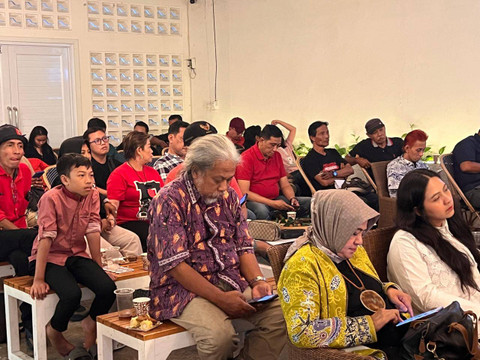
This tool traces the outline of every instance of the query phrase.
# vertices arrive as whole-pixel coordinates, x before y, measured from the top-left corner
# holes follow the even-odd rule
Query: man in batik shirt
[[[169,319],[190,331],[197,343],[197,349],[201,359],[225,359],[233,357],[239,344],[239,338],[232,324],[232,318],[241,318],[251,323],[252,329],[248,334],[240,357],[255,359],[277,359],[286,341],[285,325],[278,300],[274,300],[260,307],[255,307],[246,302],[252,298],[256,299],[272,293],[271,287],[262,275],[253,252],[253,240],[248,233],[245,219],[241,212],[238,197],[229,184],[239,160],[239,156],[232,142],[222,135],[215,134],[196,139],[189,148],[180,177],[162,190],[152,201],[149,212],[150,230],[148,241],[148,256],[151,266],[151,294],[150,315],[158,320]]]

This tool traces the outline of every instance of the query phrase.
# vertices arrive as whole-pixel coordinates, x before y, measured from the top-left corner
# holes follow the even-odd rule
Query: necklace
[[[360,291],[360,300],[362,304],[366,309],[370,311],[375,312],[380,309],[385,309],[386,307],[385,301],[383,299],[378,293],[372,290],[367,290],[364,284],[360,278],[355,271],[349,260],[346,260],[349,267],[359,282],[361,286],[357,286],[353,281],[349,279],[342,273],[343,278],[347,281],[353,286]]]
[[[147,178],[146,176],[144,167],[142,165],[142,171],[144,179],[141,178],[139,172],[140,171],[135,170],[135,168],[127,161],[128,166],[133,170],[136,175],[140,180],[140,182],[147,182]]]

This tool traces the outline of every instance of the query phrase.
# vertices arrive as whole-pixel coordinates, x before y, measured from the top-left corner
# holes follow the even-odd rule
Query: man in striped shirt
[[[183,136],[186,128],[189,124],[183,121],[175,121],[169,128],[168,133],[169,145],[168,150],[165,155],[164,155],[157,160],[154,165],[154,169],[158,171],[163,181],[165,181],[169,172],[179,164],[183,162],[186,154],[186,148],[184,145]]]

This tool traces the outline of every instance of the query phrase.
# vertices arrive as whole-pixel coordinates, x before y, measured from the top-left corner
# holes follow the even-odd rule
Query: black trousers
[[[141,243],[143,252],[147,252],[147,239],[149,231],[149,222],[147,221],[142,220],[138,220],[136,221],[131,221],[123,223],[120,226],[124,228],[133,232],[139,236]]]
[[[78,256],[71,256],[66,261],[65,266],[61,266],[47,262],[45,273],[45,281],[57,294],[59,298],[54,314],[51,320],[51,326],[57,331],[62,332],[67,329],[69,320],[80,304],[81,298],[81,290],[77,283],[81,283],[94,292],[95,298],[90,309],[89,315],[95,322],[97,315],[107,314],[115,299],[114,289],[116,289],[116,285],[99,265],[91,259]],[[35,262],[31,262],[31,270],[34,270]]]
[[[0,261],[8,261],[14,268],[17,276],[29,275],[29,265],[28,258],[31,254],[33,242],[38,233],[37,229],[18,229],[14,230],[0,230]]]
[[[8,261],[15,269],[16,276],[23,276],[29,274],[29,263],[28,258],[31,254],[33,242],[38,233],[38,229],[17,229],[13,230],[0,230],[0,261]],[[21,303],[20,307],[23,326],[31,331],[32,329],[32,321],[31,306],[26,303]]]

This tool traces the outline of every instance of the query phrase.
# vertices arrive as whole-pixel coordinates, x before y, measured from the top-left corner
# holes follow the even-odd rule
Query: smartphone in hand
[[[44,171],[37,171],[39,172],[35,172],[32,176],[32,178],[40,178],[44,173]]]
[[[240,200],[240,205],[242,205],[247,201],[248,197],[248,193],[245,193]]]
[[[278,294],[270,294],[272,295],[267,295],[261,298],[256,299],[252,299],[247,302],[252,305],[265,303],[268,302],[269,302],[277,298],[278,296]]]

